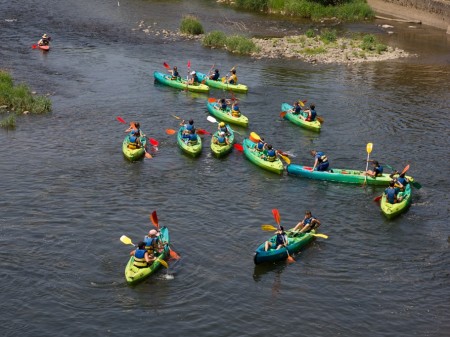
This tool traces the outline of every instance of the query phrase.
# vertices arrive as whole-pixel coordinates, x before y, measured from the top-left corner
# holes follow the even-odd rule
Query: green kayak
[[[283,165],[280,159],[277,157],[275,161],[271,162],[263,158],[263,154],[255,149],[256,143],[246,138],[243,141],[243,148],[245,156],[252,162],[260,167],[270,171],[278,174],[282,174],[284,169]]]
[[[365,171],[358,170],[344,169],[339,169],[333,168],[328,171],[313,171],[311,167],[294,164],[291,164],[286,167],[288,174],[297,175],[308,178],[313,179],[330,181],[337,182],[359,184],[363,184],[366,178],[364,174]],[[367,176],[366,184],[370,185],[378,185],[387,186],[392,179],[389,174],[381,174],[383,175],[374,178]],[[412,182],[415,180],[412,177],[408,176],[406,177]]]
[[[286,114],[284,118],[297,125],[310,130],[316,131],[320,131],[321,129],[321,123],[317,120],[310,122],[303,119],[302,117],[307,117],[307,113],[302,112],[298,115],[293,114],[291,111],[294,107],[286,103],[282,103],[281,108],[282,111],[286,112]]]
[[[140,141],[142,145],[142,146],[137,148],[134,144],[136,143],[130,143],[130,139],[129,138],[131,134],[130,132],[124,139],[122,146],[122,150],[124,155],[128,160],[133,161],[139,160],[140,158],[144,157],[145,153],[145,147],[147,143],[147,138],[144,136],[140,137]]]
[[[274,262],[284,260],[286,260],[288,256],[287,251],[288,251],[290,255],[296,253],[303,247],[312,241],[314,238],[314,236],[310,234],[315,234],[315,230],[313,230],[309,233],[293,233],[292,230],[286,231],[288,239],[288,246],[277,249],[272,248],[265,252],[265,242],[264,242],[258,246],[255,252],[254,259],[254,263],[258,264],[266,262]],[[267,240],[274,244],[275,244],[276,240],[276,234]]]
[[[407,210],[410,205],[412,200],[411,187],[411,182],[405,186],[405,191],[398,194],[403,197],[402,201],[397,203],[393,204],[388,203],[386,196],[383,192],[380,205],[381,210],[385,216],[389,219],[393,218],[399,215]]]
[[[155,70],[154,75],[155,80],[163,84],[177,88],[183,90],[188,90],[194,92],[208,93],[210,88],[206,85],[202,84],[198,84],[188,85],[185,79],[177,78],[179,79],[172,79],[171,75],[167,75],[156,71]]]
[[[230,152],[232,151],[234,140],[234,133],[232,129],[227,125],[230,134],[228,137],[229,144],[227,145],[221,145],[214,143],[214,140],[218,138],[219,134],[219,131],[216,131],[211,138],[211,149],[213,153],[216,157],[220,157],[224,156]]]
[[[131,256],[125,268],[125,277],[128,284],[133,285],[145,279],[160,268],[161,264],[158,260],[164,260],[169,254],[169,232],[167,227],[161,227],[159,237],[161,241],[165,243],[163,251],[159,255],[157,260],[155,261],[149,266],[145,268],[138,268],[133,265],[134,261],[134,256]]]
[[[222,110],[220,107],[218,103],[215,103],[207,102],[207,108],[210,114],[219,119],[227,123],[239,125],[244,127],[248,127],[248,122],[249,124],[248,118],[242,114],[238,117],[235,117],[231,115],[231,110],[228,106],[227,110]]]
[[[196,73],[200,81],[202,81],[206,76],[205,84],[211,87],[212,87],[225,90],[230,90],[236,92],[243,93],[247,93],[249,88],[245,85],[241,84],[234,85],[236,84],[229,84],[220,80],[212,80],[208,78],[205,74],[198,72]]]
[[[186,139],[182,137],[184,129],[185,129],[183,125],[177,133],[177,142],[180,148],[186,153],[194,157],[199,156],[202,150],[202,139],[197,134],[197,143],[193,145],[189,143]]]

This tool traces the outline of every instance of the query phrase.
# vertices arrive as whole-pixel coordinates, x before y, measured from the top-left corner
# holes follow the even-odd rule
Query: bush
[[[364,35],[362,41],[360,45],[360,48],[367,51],[375,51],[379,54],[383,53],[382,52],[387,50],[387,46],[378,42],[375,36],[371,34],[366,34],[368,35]]]
[[[199,35],[204,33],[204,30],[200,22],[196,17],[191,15],[186,15],[188,16],[183,17],[182,22],[181,20],[180,31],[183,33],[193,35]]]
[[[267,11],[268,7],[269,0],[236,0],[235,3],[238,7],[251,10],[258,11]]]
[[[227,37],[224,32],[218,31],[212,31],[203,38],[202,43],[205,46],[209,47],[224,48],[224,47],[226,43]]]
[[[326,44],[333,42],[335,42],[337,39],[337,33],[335,29],[331,30],[326,28],[322,30],[321,33],[320,39]]]
[[[388,47],[386,45],[379,43],[376,46],[376,52],[379,54],[383,53],[381,52],[387,51]]]
[[[313,29],[308,29],[305,34],[308,38],[313,38],[315,35],[315,33]]]
[[[226,49],[234,53],[243,54],[250,54],[259,50],[252,40],[243,36],[237,35],[232,35],[234,36],[229,36],[226,41]]]
[[[9,116],[0,121],[0,127],[1,127],[8,129],[14,129],[16,125],[15,121],[15,117],[14,114],[10,114]]]

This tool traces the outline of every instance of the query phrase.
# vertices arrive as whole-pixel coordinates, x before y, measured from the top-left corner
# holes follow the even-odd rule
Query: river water
[[[353,65],[313,65],[294,60],[255,60],[201,47],[198,41],[165,39],[143,32],[143,28],[176,30],[184,13],[196,13],[207,31],[217,29],[254,35],[276,35],[307,30],[310,22],[238,12],[210,1],[122,1],[53,0],[1,1],[0,6],[0,67],[8,69],[17,82],[24,82],[41,94],[51,93],[53,112],[47,115],[18,117],[15,131],[0,130],[1,246],[0,325],[3,336],[117,336],[141,334],[179,336],[448,336],[450,329],[448,190],[450,44],[446,33],[426,26],[411,28],[406,24],[396,24],[390,36],[376,25],[384,22],[344,25],[338,28],[378,33],[386,42],[418,56],[400,60]],[[238,94],[243,112],[250,118],[250,129],[235,128],[244,135],[254,130],[277,148],[294,153],[293,163],[312,164],[309,149],[325,150],[333,167],[365,169],[366,143],[374,142],[372,157],[400,170],[410,163],[410,172],[424,187],[413,191],[413,204],[407,213],[392,221],[386,220],[372,199],[384,189],[322,182],[266,172],[247,161],[237,150],[221,161],[212,157],[206,142],[201,158],[191,159],[179,152],[175,138],[164,133],[165,128],[177,128],[179,122],[172,115],[194,119],[197,126],[213,132],[215,125],[206,121],[206,95],[182,92],[154,83],[152,73],[163,70],[163,62],[178,66],[185,76],[188,59],[193,69],[205,72],[214,64],[224,72],[236,64],[241,81],[250,86],[248,95]],[[321,232],[329,235],[329,240],[319,239],[295,256],[296,262],[254,267],[253,250],[271,234],[261,230],[261,224],[273,222],[271,209],[279,209],[283,226],[292,227],[308,208],[322,221]],[[123,233],[138,242],[152,226],[148,215],[157,209],[160,223],[170,229],[173,249],[183,257],[136,287],[128,287],[122,274],[131,248],[118,241]],[[126,126],[118,123],[115,117],[139,121],[145,133],[161,142],[155,158],[129,164],[120,152]],[[281,103],[303,98],[315,103],[325,123],[319,135],[278,118]],[[45,32],[52,36],[53,48],[47,55],[30,47]],[[209,96],[230,95],[213,89]]]

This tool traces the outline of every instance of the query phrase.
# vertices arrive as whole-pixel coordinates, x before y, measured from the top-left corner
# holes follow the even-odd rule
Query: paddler
[[[173,69],[169,69],[167,70],[171,73],[172,77],[171,79],[174,80],[178,79],[180,77],[179,73],[177,69],[177,66],[174,66]]]
[[[43,34],[42,38],[38,41],[38,45],[41,46],[48,46],[50,42],[51,38],[51,37],[46,34]]]
[[[380,165],[378,161],[374,160],[369,160],[370,163],[371,161],[373,165],[373,169],[371,170],[366,171],[365,174],[373,178],[380,176],[382,176],[383,172],[383,167]]]
[[[277,228],[276,234],[276,238],[275,243],[268,241],[265,242],[265,251],[267,251],[275,247],[275,249],[279,249],[283,247],[287,247],[288,243],[288,239],[283,227],[284,226],[280,226],[278,230]]]
[[[156,229],[152,229],[147,233],[149,234],[144,237],[145,248],[151,257],[152,256],[158,255],[159,250],[162,248],[159,238],[159,233]]]
[[[148,252],[145,248],[145,243],[143,242],[138,242],[138,247],[134,250],[130,252],[130,256],[134,256],[134,261],[133,265],[138,268],[144,268],[148,267],[149,264],[153,263],[153,261],[157,258],[152,258],[150,257]]]
[[[210,75],[209,78],[210,80],[214,80],[215,81],[219,80],[220,76],[219,69],[215,69],[214,74]]]
[[[236,73],[236,69],[233,68],[231,71],[231,75],[228,79],[228,84],[232,84],[237,85],[238,81],[238,79]]]
[[[395,182],[396,181],[392,180],[389,185],[389,187],[385,189],[384,193],[386,196],[387,202],[391,204],[395,204],[397,202],[401,201],[401,198],[398,198],[398,196],[400,189],[401,188],[395,187]]]
[[[315,105],[314,104],[310,104],[310,108],[303,111],[307,113],[308,113],[308,117],[304,118],[303,119],[310,122],[315,121],[317,114],[315,109]]]
[[[301,112],[301,107],[298,101],[295,101],[294,104],[293,108],[291,110],[292,114],[297,115],[299,115]]]
[[[312,150],[310,153],[315,159],[313,170],[322,171],[327,171],[329,166],[329,162],[327,157],[324,153],[320,151]]]
[[[299,231],[299,233],[305,233],[309,232],[314,229],[316,229],[321,225],[320,221],[311,214],[311,211],[307,210],[306,209],[304,219],[297,224],[294,228],[293,231],[295,232]]]
[[[274,149],[273,148],[271,144],[267,145],[267,152],[265,158],[267,161],[272,162],[276,161],[277,157],[277,151]]]
[[[188,84],[191,85],[198,85],[200,82],[196,73],[196,71],[192,71],[190,74],[192,77],[189,79]]]

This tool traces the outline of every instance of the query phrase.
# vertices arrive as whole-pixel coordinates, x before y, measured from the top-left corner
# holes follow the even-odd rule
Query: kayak
[[[314,236],[310,234],[315,234],[315,230],[313,230],[309,233],[293,233],[292,230],[286,231],[288,239],[288,244],[287,248],[283,247],[279,249],[272,248],[265,252],[265,242],[259,245],[256,250],[254,256],[254,263],[258,264],[266,262],[274,262],[279,261],[286,260],[288,256],[287,251],[288,251],[290,255],[296,253],[303,247],[312,241],[314,238]],[[268,240],[275,245],[276,239],[276,234]]]
[[[249,88],[245,85],[241,84],[229,84],[220,80],[213,80],[209,79],[207,75],[199,72],[196,73],[200,81],[202,81],[206,76],[206,79],[205,84],[211,87],[212,87],[225,90],[230,90],[236,92],[243,93],[247,93]]]
[[[365,171],[358,170],[344,169],[337,169],[333,168],[329,171],[320,171],[312,170],[312,167],[298,165],[296,164],[291,164],[286,167],[288,174],[297,175],[308,178],[313,179],[323,180],[337,182],[359,184],[363,184],[366,178],[364,174]],[[367,176],[366,184],[370,185],[378,185],[387,186],[392,179],[389,174],[381,174],[383,175],[374,178]],[[411,182],[415,180],[412,177],[408,176],[407,177]]]
[[[124,155],[128,160],[133,161],[139,160],[141,158],[145,155],[145,147],[147,144],[147,138],[143,136],[140,137],[140,141],[142,145],[142,146],[138,148],[137,149],[134,142],[130,144],[130,140],[129,138],[131,134],[130,132],[124,139],[122,146],[122,150]]]
[[[412,199],[411,187],[411,183],[406,185],[404,192],[400,192],[399,195],[403,195],[402,201],[397,203],[393,204],[388,203],[386,196],[384,193],[381,199],[380,206],[381,210],[385,216],[389,219],[393,218],[406,211],[409,206],[410,206]]]
[[[38,48],[44,51],[49,51],[50,47],[49,45],[39,45],[38,43]]]
[[[284,169],[283,165],[280,159],[277,157],[275,161],[271,162],[262,158],[262,153],[255,149],[256,143],[253,142],[246,138],[243,141],[243,147],[245,156],[252,162],[262,168],[278,174],[282,174]]]
[[[210,114],[219,119],[227,123],[229,123],[239,125],[244,127],[248,127],[248,122],[249,124],[248,118],[242,114],[238,117],[236,117],[232,116],[231,112],[231,108],[228,107],[225,111],[221,109],[218,103],[215,103],[207,102],[207,108]]]
[[[154,79],[163,84],[177,88],[183,90],[190,90],[188,91],[207,93],[209,92],[209,88],[207,85],[201,84],[196,84],[188,85],[186,80],[180,78],[172,80],[171,75],[167,75],[156,71],[154,73]]]
[[[214,155],[218,157],[220,157],[224,156],[230,152],[232,151],[234,140],[234,133],[232,129],[227,125],[230,134],[228,137],[229,144],[227,145],[223,145],[215,144],[213,140],[218,138],[219,134],[219,131],[216,131],[211,138],[211,149]]]
[[[290,105],[286,103],[282,103],[281,108],[282,112],[286,111],[287,112],[284,118],[297,125],[310,130],[316,131],[320,131],[321,129],[321,124],[320,122],[316,120],[311,122],[307,121],[298,116],[302,116],[306,118],[308,114],[302,111],[299,115],[296,115],[289,111],[293,109],[293,106]]]
[[[186,129],[183,125],[179,130],[177,134],[177,142],[180,148],[186,153],[194,157],[199,156],[202,150],[202,140],[198,134],[197,136],[197,140],[198,138],[197,144],[193,145],[187,143],[182,137],[183,131]]]
[[[131,256],[125,268],[125,276],[126,280],[129,285],[133,285],[145,279],[160,268],[161,264],[158,260],[164,260],[169,254],[169,232],[167,227],[161,227],[159,237],[161,241],[165,243],[163,251],[159,255],[157,260],[153,262],[150,266],[143,268],[138,268],[133,265],[134,261],[134,256]]]

